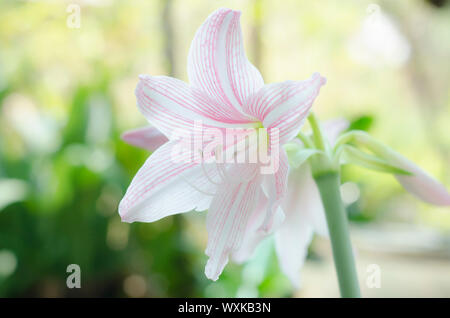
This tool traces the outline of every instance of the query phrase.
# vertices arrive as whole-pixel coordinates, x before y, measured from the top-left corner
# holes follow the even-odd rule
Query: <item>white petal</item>
[[[318,188],[313,178],[309,164],[304,164],[297,169],[291,169],[290,171],[288,183],[288,190],[286,198],[283,202],[282,207],[286,214],[291,213],[301,213],[307,221],[311,223],[315,232],[316,233],[322,236],[328,236],[328,228],[325,213]]]
[[[287,198],[283,201],[282,207],[287,218],[276,232],[276,247],[281,269],[290,279],[293,285],[298,288],[299,284],[300,270],[307,255],[307,251],[314,232],[323,235],[328,236],[328,230],[324,211],[316,184],[313,179],[308,165],[304,164],[300,168],[291,170],[289,177]]]
[[[280,267],[284,274],[288,277],[295,288],[300,288],[300,270],[307,256],[308,248],[313,236],[313,231],[311,226],[308,222],[304,222],[299,214],[293,213],[286,217],[285,221],[279,230],[276,231],[275,236],[275,245]]]
[[[198,90],[177,79],[163,76],[156,76],[142,75],[135,91],[138,107],[148,121],[168,138],[171,139],[178,138],[180,133],[186,132],[190,133],[196,130],[199,123],[205,128],[212,127],[245,127],[246,124],[251,125],[250,121],[234,120],[229,118],[227,110],[222,108],[214,101],[206,95]]]
[[[287,155],[285,150],[281,147],[278,159],[278,167],[275,172],[276,173],[265,175],[264,177],[262,187],[263,185],[263,190],[268,199],[267,212],[265,219],[261,228],[261,230],[270,233],[275,224],[274,222],[276,213],[277,213],[278,209],[286,195],[288,179],[289,168]]]
[[[190,154],[186,156],[178,154],[173,151],[177,141],[169,141],[154,152],[137,173],[133,179],[124,197],[119,204],[119,212],[123,221],[128,222],[140,221],[145,222],[153,222],[169,215],[186,212],[193,210],[203,211],[207,209],[211,201],[212,197],[204,194],[209,193],[213,194],[216,190],[215,185],[209,181],[204,172],[207,171],[209,178],[218,178],[217,173],[214,167],[207,167],[201,168],[201,165],[190,158]],[[197,190],[201,189],[204,193]]]
[[[191,45],[188,60],[188,75],[191,84],[200,89],[206,94],[213,97],[219,104],[224,105],[230,117],[244,119],[249,117],[243,114],[242,107],[248,97],[265,84],[259,72],[247,59],[245,55],[240,24],[240,12],[227,9],[219,9],[211,14],[198,30]]]
[[[240,248],[249,217],[254,210],[261,194],[260,181],[258,176],[249,182],[226,184],[218,187],[218,191],[212,202],[208,212],[207,219],[208,243],[206,253],[209,257],[205,270],[205,274],[209,279],[216,280],[222,272],[229,259],[229,255]]]
[[[305,81],[288,81],[266,85],[257,92],[249,101],[245,106],[246,112],[259,119],[268,130],[277,129],[279,136],[279,141],[281,145],[289,141],[296,136],[301,128],[305,118],[306,118],[313,103],[319,92],[321,87],[327,81],[316,72],[311,78]]]
[[[245,230],[243,241],[241,246],[233,255],[233,260],[237,263],[242,263],[246,261],[251,258],[255,250],[259,243],[272,234],[278,229],[284,220],[284,214],[282,209],[278,208],[275,214],[274,219],[274,224],[270,231],[266,231],[262,230],[263,223],[266,217],[267,211],[267,199],[264,194],[261,194],[261,198],[257,207],[251,215]]]

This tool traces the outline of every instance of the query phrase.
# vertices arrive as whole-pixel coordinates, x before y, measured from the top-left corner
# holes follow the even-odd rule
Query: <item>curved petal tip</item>
[[[321,73],[316,72],[312,74],[311,79],[313,81],[319,81],[320,86],[321,85],[325,85],[327,83],[327,79],[324,77],[319,74]]]
[[[205,276],[209,279],[213,281],[217,281],[225,265],[222,268],[218,269],[215,263],[214,265],[211,259],[209,259],[205,267]]]
[[[121,134],[121,139],[131,145],[151,151],[154,151],[168,141],[168,138],[164,135],[157,129],[150,126],[143,127],[127,131]]]
[[[138,78],[141,80],[145,80],[151,78],[151,76],[147,74],[141,74],[137,76],[139,77]]]
[[[431,204],[442,206],[450,206],[450,194],[444,185],[443,185],[414,163],[406,158],[400,157],[399,162],[402,168],[414,174],[410,176],[396,175],[397,180],[400,182],[405,189],[420,199]]]
[[[223,7],[221,7],[212,13],[211,15],[214,15],[220,13],[232,13],[240,17],[242,13],[240,10],[234,10],[229,8]]]

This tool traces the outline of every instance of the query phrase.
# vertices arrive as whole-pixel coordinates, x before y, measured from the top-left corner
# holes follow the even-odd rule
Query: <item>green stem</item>
[[[336,151],[331,151],[330,147],[321,129],[319,121],[312,112],[308,117],[308,119],[313,133],[312,138],[316,148],[323,151],[324,155],[311,157],[310,162],[314,178],[319,190],[326,216],[330,237],[333,252],[333,256],[341,294],[342,297],[360,297],[360,292],[352,248],[349,235],[347,216],[341,200],[340,191],[339,166],[338,160],[333,159]]]
[[[307,118],[310,124],[311,128],[313,132],[313,140],[317,148],[321,150],[326,150],[327,148],[326,146],[326,142],[321,129],[320,124],[318,120],[313,112],[311,112]]]
[[[307,136],[301,132],[299,132],[297,136],[303,143],[306,148],[314,148],[314,145],[308,136]]]
[[[314,176],[314,178],[319,189],[325,211],[332,247],[335,266],[338,278],[341,296],[353,298],[360,297],[360,293],[358,280],[353,253],[349,235],[348,224],[346,213],[341,200],[340,191],[340,182],[338,172],[331,171]]]

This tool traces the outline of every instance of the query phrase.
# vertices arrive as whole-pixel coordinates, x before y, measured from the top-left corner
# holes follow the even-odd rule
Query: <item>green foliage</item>
[[[163,1],[89,1],[81,7],[81,29],[69,29],[66,24],[66,1],[25,1],[1,0],[0,9],[0,184],[7,184],[0,192],[0,297],[37,296],[173,296],[180,297],[193,296],[224,297],[236,295],[243,281],[244,266],[229,264],[218,282],[213,283],[204,277],[206,234],[204,213],[173,216],[151,224],[123,224],[117,212],[117,206],[133,176],[149,155],[146,151],[125,144],[119,137],[125,130],[145,125],[146,121],[135,107],[134,90],[139,74],[170,75],[186,79],[185,65],[189,45],[197,26],[219,5],[213,1],[195,0],[172,2],[173,38],[167,37],[162,19]],[[318,70],[330,79],[321,93],[318,107],[329,116],[355,118],[349,129],[372,130],[387,143],[410,149],[413,155],[421,152],[420,159],[438,172],[448,161],[424,139],[429,130],[420,131],[422,114],[432,108],[435,120],[430,120],[438,138],[432,139],[435,144],[448,146],[448,122],[443,120],[447,107],[425,107],[414,109],[417,91],[398,84],[406,75],[388,67],[374,69],[349,60],[345,43],[365,13],[366,3],[354,5],[325,1],[321,6],[301,1],[267,1],[245,2],[236,0],[226,4],[243,12],[244,42],[251,59],[261,70],[267,83],[291,79],[303,79]],[[369,220],[388,203],[399,198],[400,192],[392,181],[381,184],[384,191],[375,190],[367,184],[380,184],[372,175],[362,177],[353,170],[344,170],[343,180],[357,180],[367,203],[363,208],[357,202],[350,207],[359,217]],[[253,286],[260,296],[290,296],[294,294],[286,278],[280,273],[273,247],[268,245],[264,278]],[[435,100],[448,100],[443,70],[448,70],[448,53],[432,55],[430,68],[433,75],[428,83],[437,92],[442,85],[445,94]],[[82,274],[80,291],[66,288],[67,265],[80,264]],[[429,20],[427,25],[438,38],[448,30],[448,18],[443,11],[442,20]],[[443,215],[432,219],[431,224],[449,227],[450,220]],[[293,156],[298,165],[313,153],[303,152]],[[442,46],[420,44],[428,50]],[[419,9],[415,4],[404,4],[408,8]],[[173,52],[169,62],[168,49]]]
[[[372,126],[374,121],[374,117],[369,115],[363,115],[352,120],[348,129],[349,130],[358,130],[369,131]]]

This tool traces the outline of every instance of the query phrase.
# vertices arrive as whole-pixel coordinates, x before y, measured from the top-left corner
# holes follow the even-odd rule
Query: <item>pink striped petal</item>
[[[247,60],[244,49],[240,24],[240,12],[227,9],[219,9],[211,14],[198,30],[191,45],[188,60],[188,74],[190,83],[208,95],[214,97],[217,102],[225,107],[230,118],[248,120],[248,116],[242,113],[242,106],[249,97],[265,84],[258,70]]]
[[[244,233],[249,217],[256,207],[257,203],[262,192],[260,186],[260,181],[258,175],[248,182],[232,183],[230,184],[226,183],[218,188],[217,194],[212,201],[208,212],[207,219],[208,243],[206,253],[209,257],[205,270],[206,276],[210,279],[217,280],[228,261],[229,255],[238,250],[242,244]]]
[[[280,144],[283,144],[289,141],[297,135],[302,125],[304,120],[307,116],[312,105],[319,92],[321,86],[327,81],[316,72],[311,78],[305,81],[289,81],[266,85],[257,92],[249,101],[244,110],[251,115],[259,119],[268,130],[277,128],[279,132]]]
[[[260,242],[277,230],[284,220],[284,214],[282,209],[278,208],[275,214],[273,227],[268,232],[262,230],[263,223],[266,217],[268,200],[264,194],[262,194],[257,207],[251,215],[245,230],[242,244],[240,248],[232,255],[233,261],[240,264],[251,258],[256,248]]]
[[[447,189],[440,183],[414,163],[397,153],[395,164],[407,171],[408,171],[414,174],[412,176],[402,175],[397,175],[395,176],[405,189],[420,199],[424,201],[435,205],[448,206],[450,205],[450,195]]]
[[[241,121],[228,118],[228,113],[210,98],[198,90],[190,87],[182,81],[170,77],[142,75],[139,83],[135,91],[138,107],[150,123],[170,139],[173,138],[174,133],[182,131],[190,132],[195,131],[197,123],[201,122],[204,127],[245,127],[245,123]]]
[[[148,150],[152,152],[164,144],[168,141],[167,137],[160,132],[156,127],[147,126],[127,131],[121,135],[122,140],[123,140],[129,144]]]
[[[308,165],[304,164],[300,168],[292,170],[289,176],[288,189],[288,194],[282,205],[283,210],[286,216],[285,220],[275,234],[276,249],[281,269],[297,289],[300,284],[300,270],[306,258],[309,245],[315,232],[322,235],[328,236],[328,232],[324,210],[321,202],[320,195],[311,173]]]
[[[191,154],[175,152],[177,141],[169,141],[155,151],[136,174],[119,205],[119,213],[123,221],[128,222],[140,221],[145,222],[152,222],[167,216],[193,210],[202,211],[207,209],[212,198],[208,193],[214,194],[216,186],[208,180],[218,181],[217,170],[212,166],[202,166],[194,161]],[[209,178],[205,175],[204,170],[208,173]]]
[[[264,192],[268,198],[268,211],[264,222],[261,230],[265,232],[270,232],[275,224],[274,222],[276,213],[283,200],[285,197],[287,189],[288,176],[289,168],[287,155],[283,147],[282,149],[281,147],[279,157],[279,165],[278,169],[275,173],[270,175],[266,175],[264,180],[263,187]]]

